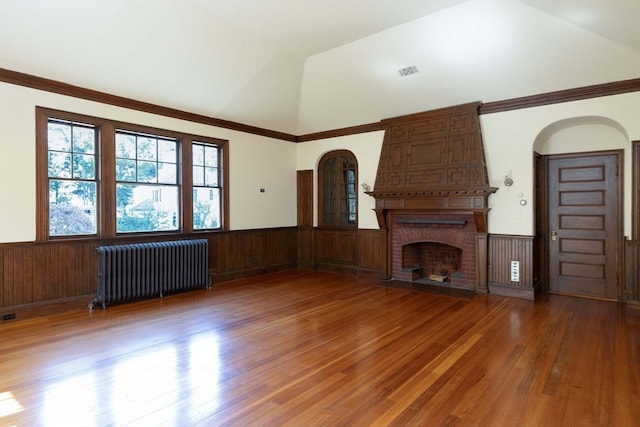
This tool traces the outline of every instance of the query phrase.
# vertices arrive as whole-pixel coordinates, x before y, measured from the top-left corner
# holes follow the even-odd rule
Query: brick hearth
[[[435,213],[412,213],[410,214],[392,214],[390,223],[391,251],[391,266],[393,279],[405,281],[424,280],[430,274],[440,274],[441,265],[433,266],[424,265],[424,258],[435,258],[450,257],[457,251],[448,250],[445,245],[461,250],[458,261],[452,262],[458,267],[457,271],[448,271],[448,281],[441,284],[447,286],[475,290],[476,286],[476,232],[473,215],[469,214]],[[429,256],[419,255],[414,251],[402,249],[407,245],[416,243],[438,243],[443,245],[422,245],[422,251],[433,250],[440,252]],[[403,259],[403,252],[408,258]]]

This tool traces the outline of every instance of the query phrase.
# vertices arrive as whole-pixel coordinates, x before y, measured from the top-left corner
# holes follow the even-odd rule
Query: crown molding
[[[41,77],[2,68],[0,68],[0,81],[11,84],[125,108],[242,132],[292,142],[305,142],[384,130],[386,125],[385,121],[393,120],[398,118],[386,119],[378,122],[300,135],[295,135],[208,116],[198,114],[89,89]],[[499,101],[484,103],[479,106],[479,114],[490,114],[553,104],[640,91],[640,78],[632,79],[557,91]]]
[[[2,82],[73,97],[144,112],[203,124],[253,134],[296,143],[296,136],[291,134],[271,130],[198,114],[145,102],[85,88],[41,77],[6,69],[0,67],[0,82]]]
[[[366,124],[348,127],[325,131],[301,135],[297,137],[296,142],[305,142],[351,135],[384,130],[386,125],[381,122],[375,122]]]
[[[640,91],[640,78],[632,79],[563,90],[522,97],[481,104],[479,111],[480,114],[488,114],[528,108],[587,99],[606,96],[622,94],[632,92]]]

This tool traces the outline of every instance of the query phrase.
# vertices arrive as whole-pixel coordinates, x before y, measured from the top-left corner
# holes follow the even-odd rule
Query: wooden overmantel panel
[[[374,190],[368,193],[376,199],[376,211],[381,228],[386,228],[384,212],[397,209],[406,210],[444,210],[482,212],[488,212],[488,196],[497,190],[489,185],[478,113],[480,101],[462,105],[383,120],[385,132]]]
[[[489,189],[488,181],[478,115],[480,102],[468,104],[385,120],[385,133],[375,185],[374,193],[422,192],[432,192]]]

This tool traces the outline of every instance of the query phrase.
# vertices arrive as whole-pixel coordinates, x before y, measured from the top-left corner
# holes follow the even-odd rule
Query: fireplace
[[[472,215],[458,214],[414,214],[392,214],[390,220],[391,254],[391,277],[397,280],[409,281],[476,290],[476,231]]]
[[[375,210],[380,228],[387,231],[387,277],[396,280],[420,282],[473,290],[487,293],[487,233],[488,197],[498,189],[489,185],[478,116],[479,102],[452,107],[385,120],[385,132],[374,190],[367,193],[376,199]]]

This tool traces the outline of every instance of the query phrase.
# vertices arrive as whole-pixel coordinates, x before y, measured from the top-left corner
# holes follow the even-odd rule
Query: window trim
[[[359,196],[358,187],[358,163],[357,158],[354,153],[348,150],[334,150],[324,154],[318,163],[317,177],[318,179],[318,228],[345,229],[358,229]],[[355,205],[356,209],[355,214],[355,222],[352,224],[347,224],[339,222],[341,211],[336,212],[337,224],[330,224],[324,223],[324,217],[323,213],[324,205],[324,186],[323,181],[324,173],[323,169],[325,164],[329,159],[334,158],[339,161],[341,157],[346,155],[350,156],[353,160],[355,164]],[[339,196],[337,196],[335,205],[339,207]]]
[[[217,157],[216,173],[217,177],[217,185],[207,185],[206,180],[206,172],[204,177],[204,181],[202,185],[197,185],[193,184],[193,170],[194,166],[193,159],[193,146],[202,146],[206,153],[206,147],[214,147],[217,145],[200,140],[192,140],[190,145],[191,153],[191,163],[186,167],[189,167],[191,171],[191,179],[192,181],[190,194],[193,195],[195,189],[209,189],[209,191],[216,189],[220,191],[221,197],[225,191],[222,184],[224,168],[221,167],[222,160],[222,150],[218,145],[217,148],[218,152]],[[209,229],[203,228],[195,228],[193,222],[194,212],[191,213],[192,227],[194,231],[203,231]],[[194,205],[193,201],[189,204],[193,209]],[[206,167],[204,164],[202,167]],[[206,165],[206,158],[205,163]]]
[[[48,139],[46,145],[46,163],[45,167],[46,183],[45,182],[47,197],[50,197],[50,185],[52,180],[59,180],[69,182],[90,182],[94,183],[96,187],[95,210],[96,219],[95,232],[91,233],[64,234],[56,235],[52,235],[51,238],[78,237],[96,237],[99,226],[99,220],[98,201],[100,196],[99,177],[99,161],[100,157],[98,137],[99,133],[98,127],[92,124],[82,122],[75,120],[70,120],[55,118],[49,118],[45,126],[48,134],[50,122],[71,126],[72,133],[75,128],[91,128],[94,133],[94,166],[95,170],[93,179],[79,179],[73,176],[73,154],[75,153],[73,145],[73,141],[71,141],[70,154],[72,155],[70,177],[66,178],[55,176],[49,176],[49,155],[51,152],[48,145]],[[48,229],[47,233],[50,233],[50,215],[47,215]],[[49,210],[49,203],[47,208]]]
[[[36,241],[69,240],[82,240],[100,238],[122,238],[130,236],[151,235],[162,235],[221,232],[229,230],[229,145],[227,140],[140,125],[36,106]],[[116,233],[116,224],[115,136],[116,130],[154,135],[178,140],[179,196],[179,206],[180,218],[177,230],[165,231]],[[49,236],[48,150],[47,131],[49,119],[58,119],[95,125],[98,134],[96,150],[97,154],[97,174],[98,198],[96,202],[97,220],[97,233],[90,235]],[[191,146],[193,142],[198,142],[217,145],[220,149],[219,166],[222,170],[220,175],[221,201],[220,228],[197,230],[193,230],[192,183],[192,155]]]

